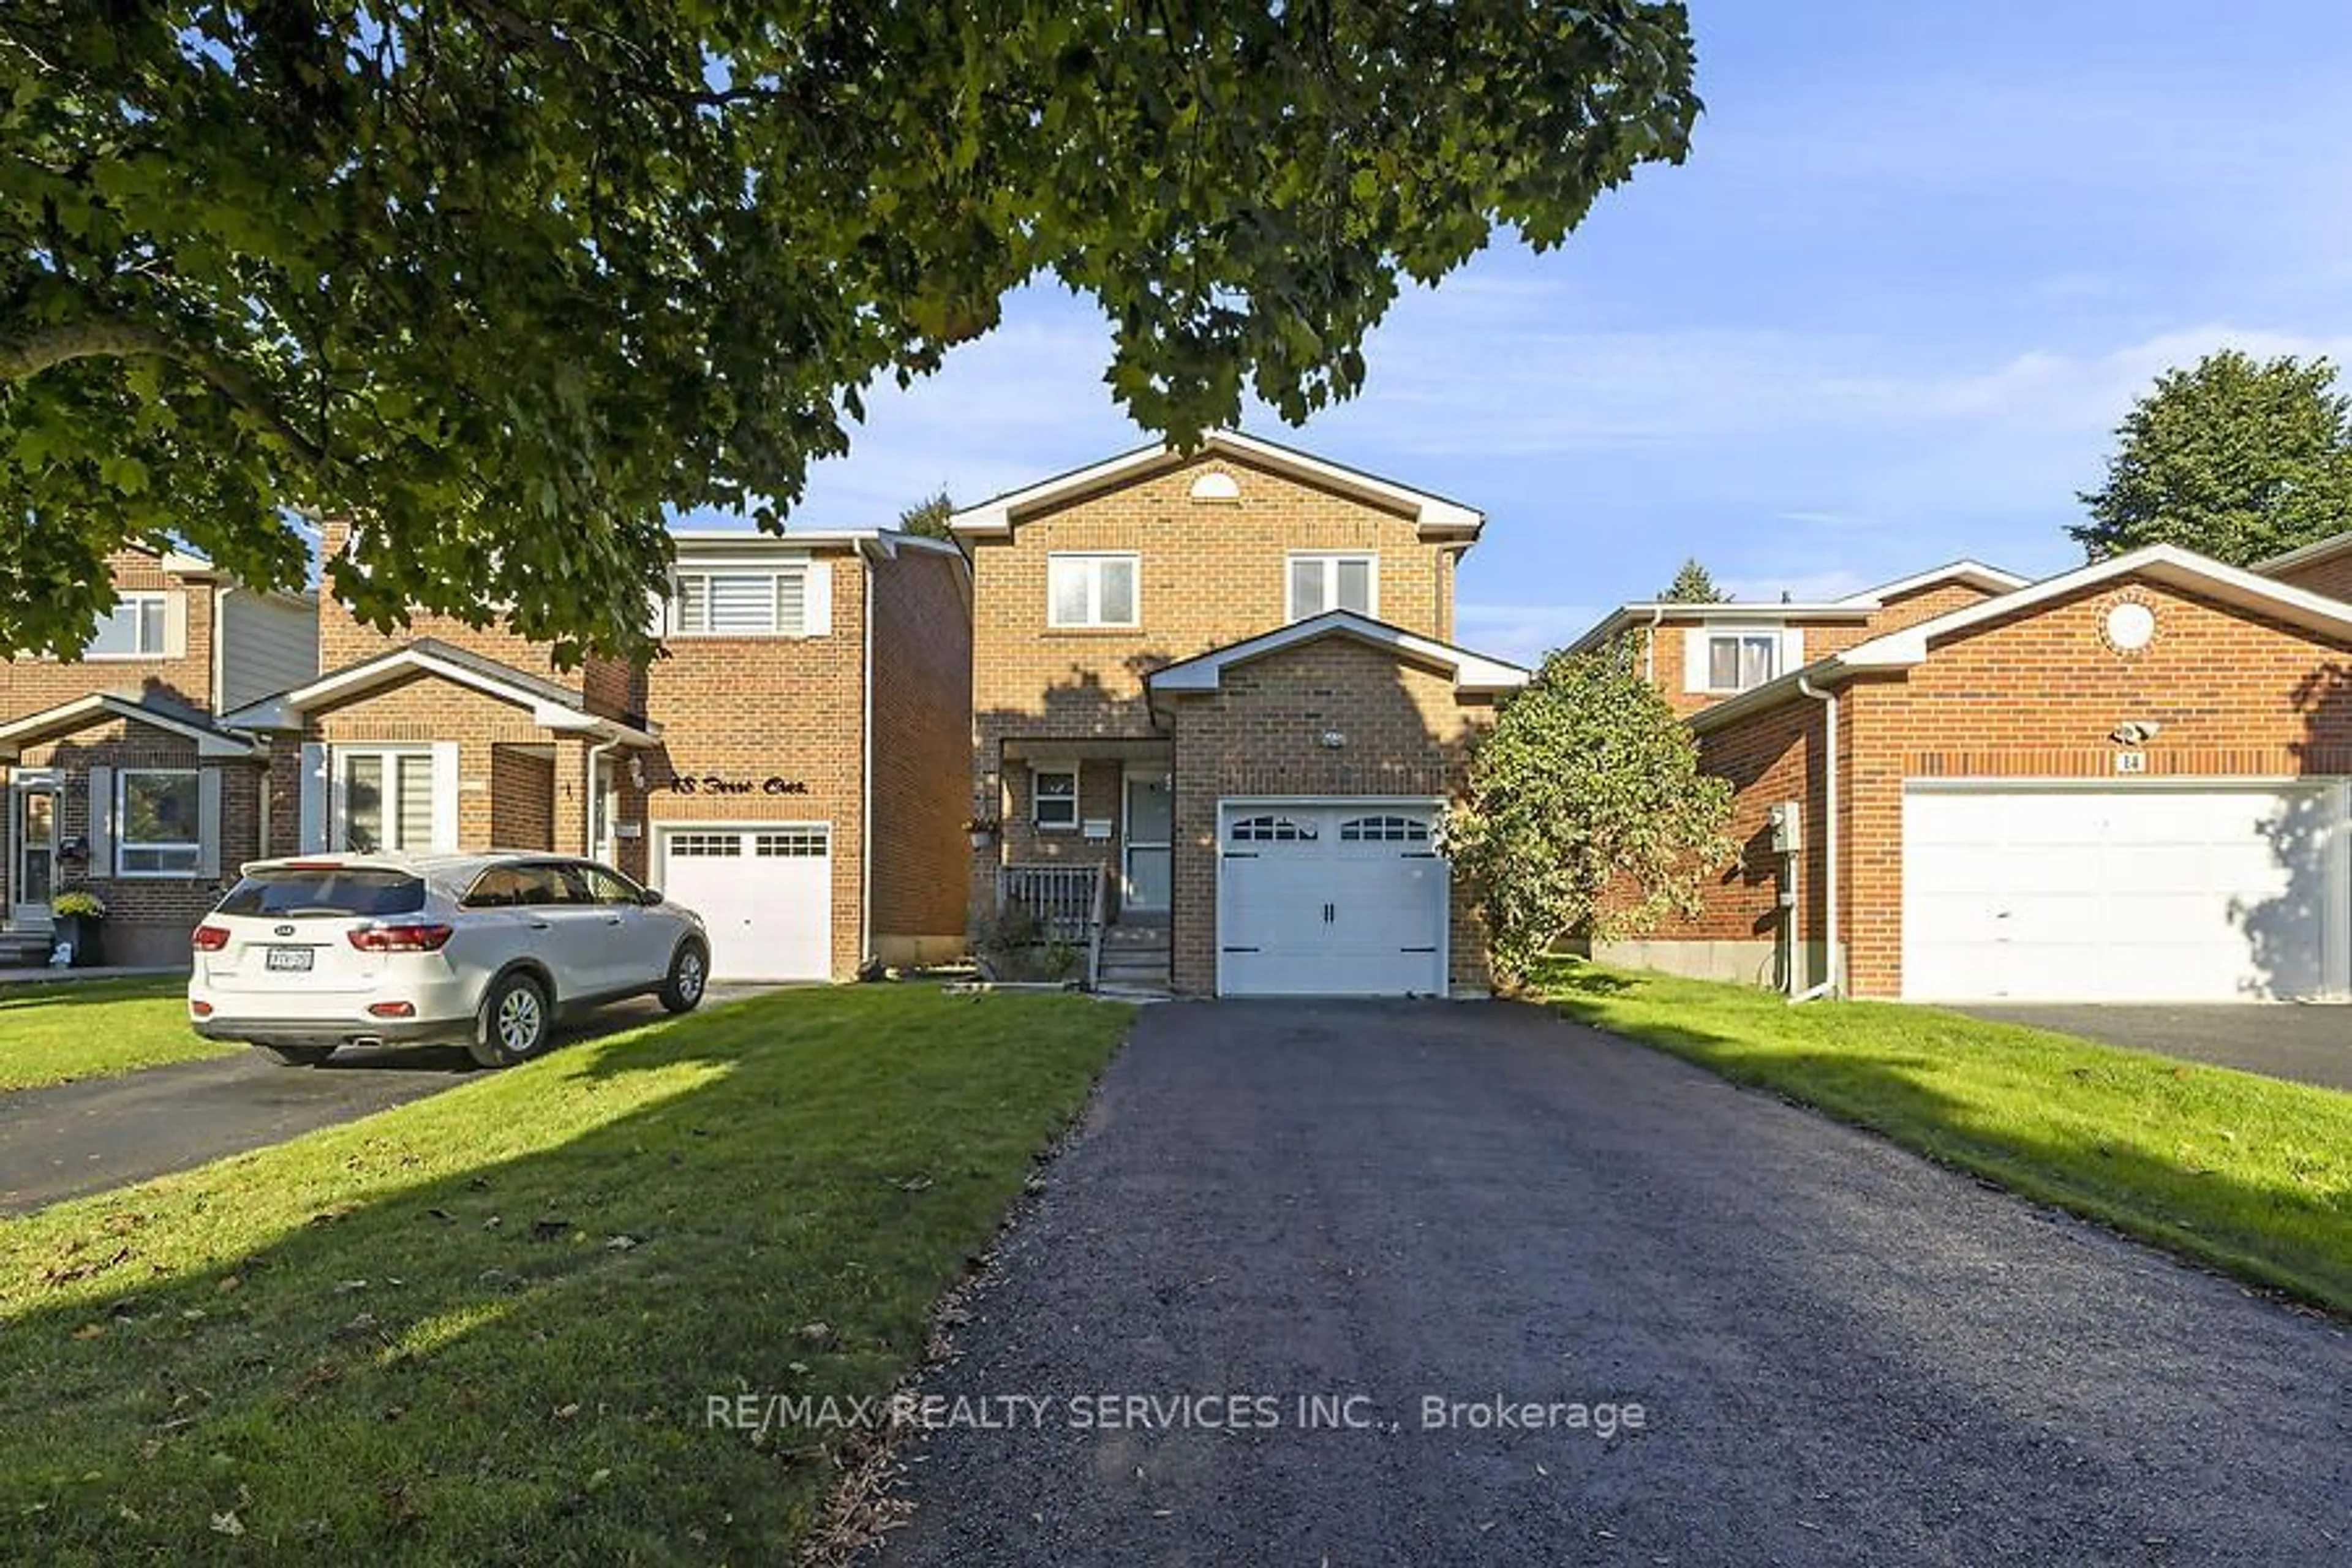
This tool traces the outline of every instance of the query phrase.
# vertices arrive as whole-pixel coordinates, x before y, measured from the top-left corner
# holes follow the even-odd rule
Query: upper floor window
[[[121,595],[112,609],[100,622],[84,651],[87,658],[158,658],[165,656],[167,638],[167,595],[161,592],[138,592]]]
[[[1371,617],[1377,617],[1377,556],[1370,554],[1318,553],[1292,555],[1288,562],[1289,618],[1296,621],[1339,608]]]
[[[1778,673],[1781,637],[1777,631],[1761,633],[1710,633],[1706,639],[1707,690],[1720,692],[1742,692],[1773,679]]]
[[[1055,627],[1129,626],[1139,626],[1138,555],[1129,553],[1055,553],[1048,557],[1049,625]]]
[[[784,569],[687,572],[678,574],[670,605],[670,634],[685,636],[806,636],[811,631],[806,569],[797,566]]]

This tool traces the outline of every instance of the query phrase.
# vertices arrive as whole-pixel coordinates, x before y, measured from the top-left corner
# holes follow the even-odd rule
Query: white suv
[[[688,1012],[701,1001],[709,966],[709,940],[699,916],[597,863],[547,855],[489,853],[468,855],[344,855],[255,862],[193,934],[194,966],[187,996],[192,1024],[202,1036],[255,1043],[293,1066],[319,1063],[342,1044],[462,1043],[483,1066],[509,1066],[541,1048],[559,1013],[636,994],[655,994],[670,1013]]]

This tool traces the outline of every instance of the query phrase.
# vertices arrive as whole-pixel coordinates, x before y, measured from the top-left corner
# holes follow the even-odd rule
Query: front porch
[[[1172,747],[1164,738],[1007,739],[1000,768],[982,781],[983,801],[992,793],[1001,811],[996,842],[980,847],[991,862],[978,886],[992,889],[994,914],[1019,910],[1034,920],[1046,941],[1084,944],[1088,982],[1163,991],[1168,985],[1172,847]]]

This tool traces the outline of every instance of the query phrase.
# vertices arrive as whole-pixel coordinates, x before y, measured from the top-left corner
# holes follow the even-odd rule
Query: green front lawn
[[[234,1053],[247,1047],[205,1040],[195,1035],[187,1022],[184,976],[146,976],[101,981],[47,981],[0,986],[0,1092],[86,1079],[106,1077],[167,1063]]]
[[[2352,1096],[1914,1005],[1853,1002],[1790,1005],[1771,992],[1564,961],[1544,973],[1536,992],[1567,1016],[1662,1048],[1743,1083],[1767,1088],[2039,1200],[2054,1204],[2244,1278],[2352,1313]]]
[[[409,1106],[200,1169],[0,1224],[0,1561],[644,1562],[787,1561],[834,1475],[820,1445],[844,1436],[786,1426],[761,1437],[710,1423],[710,1402],[749,1394],[880,1395],[920,1357],[932,1304],[983,1249],[1044,1150],[1074,1115],[1128,1024],[1129,1009],[1057,995],[950,996],[926,987],[867,987],[780,993],[580,1045]]]

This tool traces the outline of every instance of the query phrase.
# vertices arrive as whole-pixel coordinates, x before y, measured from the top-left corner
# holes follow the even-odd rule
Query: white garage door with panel
[[[833,877],[828,824],[772,824],[736,826],[699,825],[662,830],[659,886],[668,898],[696,910],[705,921],[711,942],[710,973],[714,980],[825,980],[831,977]]]
[[[2084,786],[1909,784],[1904,799],[1903,994],[1912,999],[2178,1002],[2340,997],[2352,971],[2352,878],[2347,878],[2345,781],[2323,780],[2236,784],[2210,783]]]
[[[1218,992],[1224,995],[1441,995],[1445,994],[1449,871],[1433,846],[1436,803],[1420,799],[1371,798],[1338,802],[1226,800],[1219,805]]]

